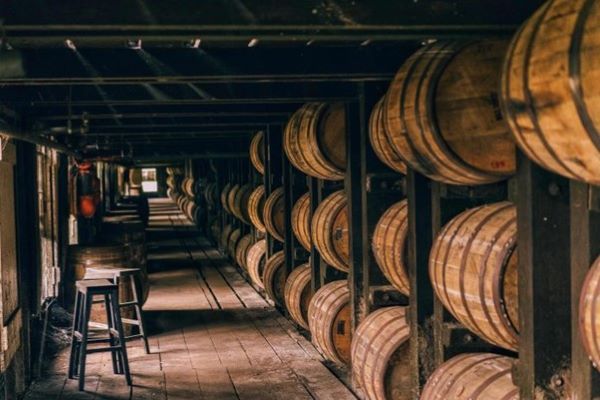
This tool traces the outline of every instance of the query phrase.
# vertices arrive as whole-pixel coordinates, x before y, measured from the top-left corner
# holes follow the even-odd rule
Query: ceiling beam
[[[143,47],[177,47],[184,48],[192,46],[195,40],[200,39],[205,46],[229,45],[242,46],[250,46],[254,43],[286,44],[295,43],[303,45],[316,41],[361,43],[367,41],[387,42],[428,40],[432,38],[448,40],[473,39],[494,36],[506,36],[512,34],[518,26],[510,24],[465,25],[461,24],[422,25],[418,24],[402,25],[349,25],[345,26],[319,25],[294,26],[284,25],[263,26],[233,25],[217,26],[211,25],[53,25],[39,24],[41,25],[4,25],[5,37],[13,48],[63,48],[67,39],[71,40],[77,48],[94,48],[135,46],[140,40]]]

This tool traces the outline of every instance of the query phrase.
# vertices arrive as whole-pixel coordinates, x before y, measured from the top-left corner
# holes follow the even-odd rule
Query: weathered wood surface
[[[437,42],[423,47],[413,55],[401,66],[385,97],[383,108],[384,127],[395,150],[410,167],[431,179],[445,183],[469,185],[490,183],[501,180],[513,174],[516,168],[516,154],[514,142],[499,110],[498,91],[502,61],[507,47],[507,41],[487,40],[464,44],[456,42]]]
[[[265,156],[264,143],[264,134],[262,131],[256,133],[252,139],[250,146],[250,160],[253,166],[260,174],[264,175],[265,171],[264,160]]]
[[[343,103],[307,103],[294,113],[290,119],[284,131],[283,146],[290,162],[298,169],[308,175],[316,178],[328,180],[343,180],[346,167],[346,130],[345,111]]]
[[[438,235],[432,248],[429,268],[432,285],[438,297],[445,307],[466,327],[491,343],[510,350],[518,351],[518,333],[519,329],[518,308],[517,257],[517,231],[516,208],[511,202],[501,202],[470,209],[460,214],[449,222]]]
[[[503,73],[501,98],[503,109],[518,145],[527,156],[541,166],[569,178],[596,184],[600,183],[600,88],[598,81],[600,74],[600,66],[597,61],[600,44],[597,33],[600,26],[600,6],[596,0],[556,0],[547,3],[521,28],[515,37],[507,56]]]
[[[255,228],[260,232],[266,233],[266,229],[264,223],[264,215],[265,193],[265,189],[264,185],[258,185],[251,194],[248,203],[248,212],[250,221]]]
[[[311,282],[311,271],[309,263],[296,267],[288,277],[284,290],[285,305],[293,320],[305,329],[309,330],[308,321],[308,308],[312,297]]]
[[[466,353],[455,357],[444,363],[432,374],[423,390],[421,400],[451,399],[456,400],[486,400],[490,399],[509,400],[519,400],[519,390],[513,383],[511,379],[511,370],[514,359],[494,354],[484,353]]]
[[[352,343],[352,362],[353,376],[369,400],[385,400],[389,399],[402,400],[412,400],[410,375],[408,358],[410,331],[406,307],[393,306],[379,309],[368,315],[356,330]]]
[[[292,209],[291,218],[292,230],[299,243],[308,251],[310,251],[312,245],[311,226],[311,216],[310,193],[306,193],[297,200]]]
[[[378,265],[385,276],[393,286],[405,295],[409,295],[410,291],[410,284],[407,265],[408,247],[408,205],[406,199],[393,205],[382,215],[377,224],[373,233],[372,244],[373,254]]]

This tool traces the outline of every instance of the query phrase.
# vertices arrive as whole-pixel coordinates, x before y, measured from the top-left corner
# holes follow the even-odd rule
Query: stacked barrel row
[[[460,45],[453,43],[438,43],[427,46],[411,57],[398,73],[384,98],[375,105],[369,122],[371,146],[380,160],[398,173],[406,173],[407,166],[435,180],[450,184],[473,185],[495,182],[506,178],[515,172],[515,147],[509,132],[498,113],[495,93],[503,55],[508,44],[501,40]],[[387,307],[372,313],[352,335],[350,324],[349,288],[345,279],[324,285],[311,299],[307,314],[308,324],[315,344],[328,359],[340,364],[352,362],[355,379],[370,399],[398,398],[409,386],[408,340],[410,336],[406,307]],[[343,105],[312,103],[304,106],[291,117],[284,134],[284,148],[291,163],[309,176],[327,180],[342,180],[345,173],[345,118]],[[302,197],[292,212],[294,232],[303,246],[309,236],[326,263],[345,273],[350,268],[347,196],[342,189],[323,199],[307,222],[302,212]],[[382,214],[373,234],[372,248],[374,256],[384,275],[400,292],[409,295],[410,287],[406,265],[408,218],[406,201],[399,201]],[[507,290],[515,282],[513,270],[507,268],[499,277],[506,280]],[[509,238],[501,237],[509,242],[503,244],[507,263],[515,263]],[[490,358],[490,362],[504,367],[511,362],[509,358]],[[458,252],[454,258],[441,258],[446,263],[461,262],[465,254]],[[508,382],[509,390],[515,389],[509,380],[485,380],[503,386]],[[514,301],[506,303],[506,315],[514,316]],[[495,226],[483,224],[478,228],[493,235]],[[471,278],[477,286],[480,278],[476,270]],[[495,329],[491,326],[478,332],[482,336]],[[506,237],[515,233],[502,225]],[[448,288],[454,294],[465,286],[463,281],[460,288]],[[490,265],[490,271],[498,271],[501,265]],[[478,301],[485,304],[488,299],[484,294]],[[466,359],[461,365],[467,365],[473,359]],[[500,322],[490,318],[489,325]],[[461,249],[453,242],[450,248]],[[464,381],[475,386],[477,381]],[[490,254],[490,263],[496,259]],[[442,398],[432,393],[432,398]]]
[[[583,7],[594,3],[555,1],[550,2],[524,25],[511,44],[503,40],[429,43],[414,54],[402,65],[384,97],[374,106],[369,123],[371,148],[383,163],[399,173],[406,173],[407,167],[439,182],[454,185],[481,185],[502,181],[514,175],[516,168],[516,145],[535,162],[564,176],[594,184],[600,183],[600,144],[598,137],[600,86],[593,83],[599,67],[590,55],[600,47],[589,39],[600,18],[599,7]],[[452,218],[437,235],[429,255],[429,277],[437,298],[459,323],[494,346],[516,353],[519,349],[516,207],[508,201],[468,209]],[[386,307],[371,313],[352,334],[350,326],[349,288],[346,280],[331,282],[310,297],[310,266],[296,267],[283,286],[283,299],[294,321],[310,330],[314,343],[328,359],[341,364],[352,363],[354,377],[369,399],[401,398],[409,384],[408,340],[410,336],[406,307]],[[345,178],[345,115],[343,104],[308,103],[292,115],[284,131],[284,149],[291,163],[306,175],[334,182]],[[519,394],[511,379],[513,358],[486,353],[458,355],[438,367],[425,386],[421,398],[517,399]],[[292,210],[292,229],[301,245],[308,249],[314,246],[330,266],[344,272],[349,270],[348,206],[344,190],[337,190],[324,199],[313,212],[308,194],[300,197]],[[372,250],[377,263],[391,284],[404,294],[411,293],[406,265],[408,218],[406,201],[399,201],[383,213],[372,236]],[[600,258],[590,271],[582,290],[580,308],[581,337],[595,365],[600,365],[600,319],[596,318],[600,305]],[[272,289],[264,285],[270,296],[281,302],[281,267],[284,255],[277,253],[265,261],[263,246],[256,250],[258,265],[252,279],[275,282]],[[277,240],[282,240],[281,230],[270,219],[263,228]],[[545,31],[567,38],[552,45],[542,40]],[[278,189],[264,202],[277,203]],[[564,29],[555,30],[559,20]]]

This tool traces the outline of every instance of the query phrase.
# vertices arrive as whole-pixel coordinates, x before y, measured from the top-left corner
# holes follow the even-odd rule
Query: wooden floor
[[[25,399],[261,399],[331,399],[340,400],[356,398],[323,364],[320,356],[309,342],[297,332],[294,326],[260,296],[229,263],[207,241],[199,236],[168,200],[153,200],[151,204],[151,217],[148,235],[149,262],[151,285],[150,296],[144,308],[149,327],[152,354],[146,356],[140,342],[130,342],[128,348],[134,386],[129,389],[122,376],[113,375],[109,354],[94,354],[89,356],[85,392],[78,392],[76,382],[65,378],[68,351],[63,351],[53,364],[45,379],[34,384]]]

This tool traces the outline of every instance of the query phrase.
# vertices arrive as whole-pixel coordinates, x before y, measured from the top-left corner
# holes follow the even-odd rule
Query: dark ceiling
[[[358,83],[365,82],[384,90],[400,65],[422,42],[429,40],[465,40],[489,37],[510,37],[516,29],[542,2],[511,0],[372,0],[368,1],[178,0],[79,1],[3,0],[1,8],[0,95],[3,112],[15,112],[22,117],[22,134],[52,140],[91,155],[115,156],[147,161],[185,155],[231,154],[246,153],[250,135],[272,124],[283,124],[291,112],[307,101],[356,100]]]

